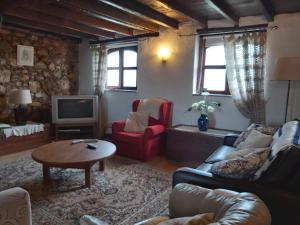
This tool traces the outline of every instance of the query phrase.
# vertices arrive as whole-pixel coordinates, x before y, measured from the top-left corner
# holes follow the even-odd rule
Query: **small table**
[[[219,146],[223,144],[224,137],[230,133],[237,133],[234,131],[218,129],[208,129],[208,131],[199,131],[198,126],[184,125],[177,125],[167,130],[167,143],[166,152],[167,158],[178,161],[195,162],[199,164],[204,162],[206,158],[212,154]]]
[[[85,169],[85,186],[90,188],[91,182],[91,167],[97,162],[99,162],[99,170],[102,171],[104,170],[104,159],[112,156],[116,151],[116,146],[110,142],[104,141],[99,140],[98,142],[93,144],[97,145],[97,149],[88,149],[86,143],[71,144],[71,140],[67,140],[63,141],[53,142],[52,143],[44,145],[35,149],[32,153],[32,158],[43,165],[43,177],[45,182],[49,181],[49,177],[50,173],[49,168],[52,167],[62,168],[66,168]]]

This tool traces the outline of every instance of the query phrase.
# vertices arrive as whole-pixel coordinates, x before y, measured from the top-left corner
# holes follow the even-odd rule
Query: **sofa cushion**
[[[120,141],[128,142],[132,143],[141,144],[143,143],[144,134],[142,133],[134,133],[124,132],[120,132],[116,134],[115,135],[115,140]]]
[[[246,149],[237,150],[230,153],[225,157],[226,160],[233,159],[240,157],[246,156],[247,155],[253,152],[262,150],[265,148],[244,148]]]
[[[222,145],[224,146],[221,146],[214,151],[205,161],[205,163],[213,163],[218,162],[224,160],[227,155],[236,150],[236,148],[228,146]]]
[[[237,179],[248,179],[252,178],[256,171],[263,165],[267,158],[270,151],[269,147],[264,149],[259,149],[242,157],[240,157],[233,159],[225,160],[218,162],[214,163],[211,168],[211,172],[216,175],[223,177]]]
[[[270,135],[266,135],[254,129],[255,130],[252,130],[246,140],[238,144],[237,149],[254,148],[263,148],[267,147],[271,144],[272,140],[272,136]]]
[[[207,172],[210,172],[210,170],[213,164],[209,163],[203,163],[195,169],[203,171]]]

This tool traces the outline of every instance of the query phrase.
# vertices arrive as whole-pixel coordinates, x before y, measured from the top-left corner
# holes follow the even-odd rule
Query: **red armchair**
[[[171,111],[171,102],[166,100],[161,104],[160,109],[159,116],[159,120],[149,116],[149,125],[146,129],[144,133],[132,133],[124,131],[125,121],[117,121],[113,122],[112,127],[112,138],[117,147],[117,154],[136,159],[144,161],[148,161],[149,160],[159,153],[162,149],[164,141],[164,135],[165,131],[169,124]],[[136,113],[140,100],[135,100],[132,105],[132,110]]]

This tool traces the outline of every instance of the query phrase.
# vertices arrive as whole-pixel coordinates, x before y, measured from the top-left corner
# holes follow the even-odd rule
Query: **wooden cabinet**
[[[225,136],[230,133],[234,133],[233,131],[216,129],[210,129],[205,132],[200,132],[198,127],[194,126],[184,125],[178,125],[168,129],[167,134],[166,155],[168,159],[179,161],[202,163],[210,155],[215,151],[215,149],[222,145]]]
[[[71,139],[96,138],[97,124],[95,123],[81,123],[77,124],[71,123],[73,124],[54,124],[54,128],[55,140]]]

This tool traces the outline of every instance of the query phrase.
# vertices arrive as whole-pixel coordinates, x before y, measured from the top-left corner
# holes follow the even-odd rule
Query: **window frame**
[[[119,67],[108,67],[107,65],[107,73],[109,69],[110,70],[118,70],[119,72],[119,86],[110,86],[106,85],[106,89],[111,90],[129,90],[133,91],[137,90],[137,79],[136,82],[136,86],[134,87],[123,86],[124,76],[124,70],[136,70],[136,80],[138,73],[137,66],[135,67],[124,67],[124,51],[129,50],[136,52],[138,56],[138,46],[136,45],[133,46],[130,46],[114,48],[109,49],[107,53],[108,54],[113,53],[111,52],[119,51]]]
[[[204,91],[205,68],[206,69],[225,69],[225,90],[223,91],[211,90],[207,90],[210,94],[215,95],[226,95],[230,96],[231,94],[229,89],[227,75],[226,64],[224,65],[205,65],[206,55],[206,51],[208,47],[205,46],[205,42],[202,51],[203,51],[202,60],[201,58],[202,62],[201,61],[202,66],[200,72],[200,91],[201,89],[200,95],[203,89]],[[212,47],[211,45],[210,47]]]

